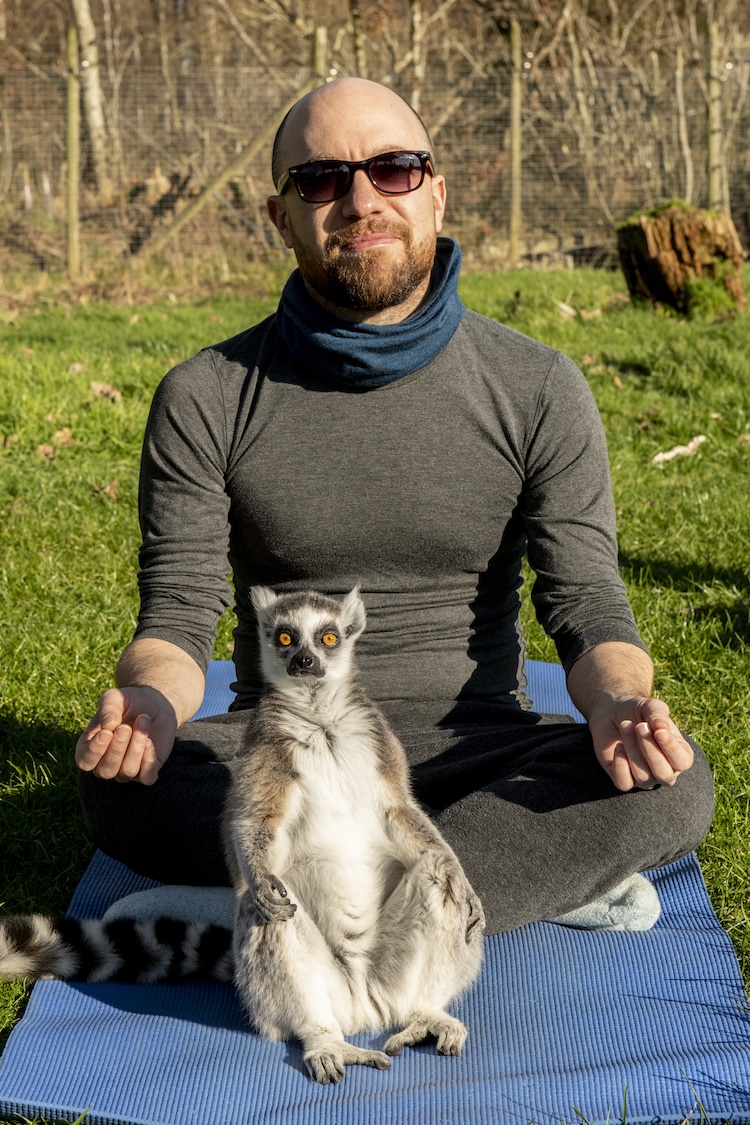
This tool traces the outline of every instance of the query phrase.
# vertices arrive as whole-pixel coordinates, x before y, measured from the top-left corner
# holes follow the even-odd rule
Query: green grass
[[[0,327],[0,645],[0,837],[2,841],[1,912],[63,910],[92,852],[75,798],[72,745],[110,679],[116,657],[131,635],[136,612],[137,490],[139,448],[151,394],[167,368],[207,343],[228,336],[272,311],[277,297],[265,279],[257,297],[224,293],[196,303],[165,298],[145,307],[92,303],[61,308],[48,301]],[[551,273],[469,274],[461,283],[466,304],[566,351],[583,367],[598,401],[607,430],[618,514],[623,576],[657,668],[657,690],[706,751],[716,773],[718,803],[715,824],[700,854],[712,901],[735,944],[747,983],[750,979],[749,899],[750,881],[750,721],[748,640],[750,636],[750,507],[745,499],[750,460],[750,317],[715,324],[700,320],[683,321],[629,305],[620,274],[580,271]],[[12,1027],[24,1003],[24,985],[0,985],[0,1030]],[[694,455],[654,465],[653,454],[685,443],[700,433],[708,439]],[[551,646],[525,606],[532,658],[555,659]],[[223,619],[215,654],[229,656],[231,614]],[[118,402],[91,390],[92,381],[113,386],[122,396]]]

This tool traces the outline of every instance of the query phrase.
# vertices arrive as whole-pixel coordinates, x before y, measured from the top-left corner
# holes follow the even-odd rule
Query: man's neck
[[[360,310],[338,306],[321,295],[305,280],[306,287],[311,297],[329,314],[339,319],[355,323],[368,323],[378,325],[396,324],[405,321],[424,304],[429,295],[431,287],[431,277],[429,274],[405,301],[385,309],[374,311]]]

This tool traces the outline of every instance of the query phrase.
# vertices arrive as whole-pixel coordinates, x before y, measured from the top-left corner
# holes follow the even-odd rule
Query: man
[[[336,594],[361,583],[370,625],[358,648],[365,686],[388,714],[409,755],[417,795],[431,811],[484,902],[490,933],[548,917],[592,925],[588,903],[606,924],[636,927],[654,922],[649,883],[635,873],[672,861],[695,847],[709,829],[713,788],[704,755],[675,727],[666,704],[652,697],[652,664],[639,638],[618,572],[613,509],[602,426],[583,375],[560,354],[465,310],[456,292],[460,256],[454,242],[440,238],[447,193],[421,119],[391,90],[363,79],[343,79],[312,91],[291,110],[277,135],[269,215],[298,263],[273,318],[175,368],[157,390],[144,446],[141,500],[141,611],[138,630],[77,749],[83,803],[97,844],[135,869],[165,882],[225,882],[216,827],[230,771],[241,746],[242,709],[252,705],[260,690],[250,584],[313,588]],[[517,594],[524,548],[536,575],[533,602],[565,665],[571,697],[587,719],[588,729],[533,713],[526,697]],[[229,600],[225,575],[232,568],[239,625],[235,637],[239,711],[179,729],[200,706],[217,617]]]

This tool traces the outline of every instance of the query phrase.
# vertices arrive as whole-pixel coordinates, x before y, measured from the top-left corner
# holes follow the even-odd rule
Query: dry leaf
[[[69,447],[78,444],[73,438],[70,427],[65,426],[54,434],[51,439],[52,445],[57,446]]]
[[[657,453],[652,459],[652,463],[657,464],[666,462],[681,456],[689,456],[695,453],[696,451],[707,439],[705,435],[697,435],[686,445],[680,445],[675,447],[668,451]]]
[[[2,442],[2,448],[9,448],[19,442],[19,435],[15,433],[3,435]]]
[[[106,496],[113,500],[118,500],[119,480],[112,480],[108,485],[101,487],[94,483],[92,486],[96,494]]]
[[[122,401],[122,392],[121,392],[109,384],[105,384],[97,381],[90,382],[90,389],[96,398],[106,398],[113,402],[118,402]]]
[[[131,316],[129,323],[132,326],[137,324],[139,320],[139,314],[136,313]]]
[[[83,363],[77,362],[69,364],[67,369],[69,373],[75,373],[73,374],[81,373],[87,370],[86,366]]]
[[[56,455],[56,451],[54,446],[49,444],[42,444],[37,447],[37,454],[42,458],[50,461],[54,459]]]
[[[739,436],[738,441],[744,444],[750,444],[750,433],[744,433]]]
[[[589,320],[597,317],[602,316],[601,309],[594,309],[592,310],[580,310],[580,314],[581,318],[585,320]]]

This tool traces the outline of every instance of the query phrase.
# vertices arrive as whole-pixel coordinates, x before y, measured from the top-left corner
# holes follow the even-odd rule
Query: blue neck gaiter
[[[460,247],[452,240],[440,237],[437,241],[437,252],[432,275],[432,290],[425,304],[405,321],[390,326],[348,322],[331,316],[310,296],[299,270],[294,270],[283,291],[276,319],[277,329],[281,339],[298,363],[316,378],[353,389],[378,387],[424,368],[442,351],[454,334],[466,310],[457,292],[461,261]]]

